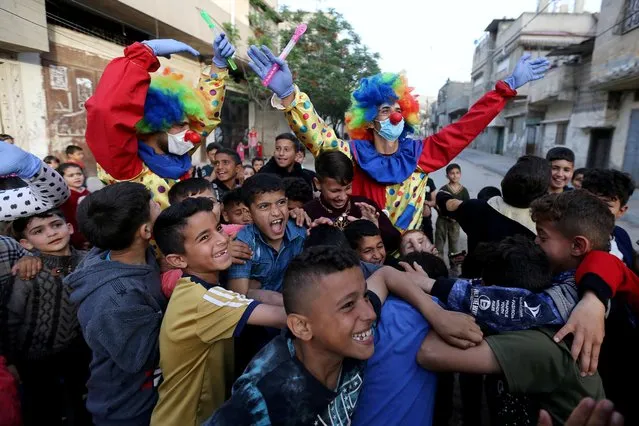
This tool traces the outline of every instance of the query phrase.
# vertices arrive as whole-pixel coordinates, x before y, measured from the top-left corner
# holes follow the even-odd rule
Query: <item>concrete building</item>
[[[594,29],[577,34],[577,27],[584,29],[589,25],[585,20],[588,14],[566,15],[560,22],[555,22],[555,28],[573,28],[570,37],[562,39],[562,45],[541,52],[551,60],[553,66],[544,79],[530,84],[519,95],[475,142],[474,146],[487,152],[500,153],[515,157],[526,153],[544,155],[551,147],[565,145],[576,153],[576,167],[611,167],[629,172],[639,183],[639,2],[628,0],[604,0],[599,14],[590,16]],[[487,28],[488,34],[476,51],[472,81],[480,80],[483,75],[492,73],[495,79],[502,77],[494,62],[485,61],[491,48],[491,41],[501,30],[506,34],[516,20],[496,20]],[[564,44],[566,40],[585,37],[592,36],[574,44]],[[540,25],[545,14],[539,14],[534,23]],[[473,98],[479,94],[473,89]]]
[[[471,105],[487,91],[494,87],[495,82],[510,75],[522,54],[530,53],[534,56],[542,56],[558,48],[580,43],[594,36],[597,23],[596,16],[590,13],[583,13],[583,1],[553,3],[554,8],[550,8],[551,4],[542,0],[539,4],[538,11],[524,13],[516,19],[495,19],[486,28],[486,34],[478,43],[475,51],[471,76],[472,86],[470,99]],[[528,153],[541,153],[543,137],[542,128],[546,110],[530,104],[527,99],[532,86],[528,85],[519,89],[517,96],[473,143],[474,147],[488,152],[509,155],[515,157]],[[549,120],[560,120],[549,114]]]
[[[437,102],[434,107],[431,119],[431,126],[433,132],[437,132],[447,125],[456,121],[468,111],[471,92],[471,82],[457,82],[448,80],[440,89],[438,93]]]
[[[590,76],[590,87],[603,93],[598,111],[601,116],[609,118],[598,122],[600,129],[596,136],[592,138],[590,151],[595,156],[609,153],[608,166],[626,171],[632,174],[636,182],[639,182],[639,2],[631,0],[603,0],[601,9],[592,59],[592,66]]]
[[[122,55],[123,45],[152,38],[176,38],[197,48],[210,62],[213,34],[200,17],[197,8],[205,9],[218,25],[233,24],[239,39],[236,60],[240,69],[230,79],[220,129],[207,141],[217,140],[231,146],[243,137],[250,125],[262,130],[259,138],[270,143],[278,131],[287,127],[281,113],[256,115],[248,97],[243,71],[248,60],[246,55],[247,41],[253,34],[249,20],[251,13],[276,18],[277,0],[183,0],[178,3],[167,0],[40,0],[16,0],[0,3],[0,132],[12,134],[20,146],[41,157],[50,153],[61,156],[66,145],[75,144],[85,147],[84,135],[86,123],[85,101],[91,96],[105,66],[113,58]],[[195,84],[201,65],[196,57],[174,54],[170,61],[161,58],[162,68],[169,66]],[[91,173],[96,169],[90,157],[86,163]],[[203,152],[193,157],[196,161],[205,157]],[[273,149],[265,142],[265,153]]]

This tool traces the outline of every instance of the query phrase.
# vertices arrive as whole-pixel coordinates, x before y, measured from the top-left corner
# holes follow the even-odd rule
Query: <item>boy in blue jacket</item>
[[[167,302],[161,291],[159,266],[150,244],[154,222],[160,212],[160,206],[151,199],[151,194],[141,183],[121,182],[106,187],[88,196],[79,206],[77,218],[81,230],[94,247],[75,271],[64,282],[72,288],[71,300],[78,304],[78,316],[83,335],[93,354],[88,384],[87,408],[92,415],[94,424],[100,426],[122,425],[127,426],[148,425],[158,397],[157,387],[159,383],[159,347],[158,338],[164,310]]]

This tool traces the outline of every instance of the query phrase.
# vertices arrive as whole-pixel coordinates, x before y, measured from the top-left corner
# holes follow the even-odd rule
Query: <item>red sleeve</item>
[[[619,259],[615,256],[603,251],[592,251],[586,255],[576,271],[576,278],[580,292],[587,290],[591,290],[601,298],[606,296],[613,297],[618,293],[622,294],[628,301],[634,312],[639,313],[639,278]]]
[[[517,92],[509,87],[505,82],[498,81],[495,90],[489,92],[476,102],[464,116],[458,121],[445,127],[439,132],[425,139],[422,152],[417,165],[426,173],[438,170],[446,165],[474,140],[503,109],[509,99],[515,96]]]
[[[98,164],[115,179],[124,180],[133,178],[141,172],[143,165],[137,154],[138,150],[135,125],[143,117],[145,100],[150,82],[149,72],[157,71],[160,64],[150,48],[141,43],[135,43],[125,49],[125,56],[111,61],[106,67],[93,96],[86,102],[87,120],[86,141]]]

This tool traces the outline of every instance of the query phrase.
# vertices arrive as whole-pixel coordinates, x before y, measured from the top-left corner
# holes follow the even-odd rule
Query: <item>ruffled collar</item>
[[[417,164],[423,148],[423,141],[400,137],[398,144],[398,149],[395,153],[388,155],[384,155],[377,152],[373,143],[367,140],[355,140],[350,142],[352,151],[359,166],[370,178],[383,185],[391,185],[401,183],[408,179],[417,168]]]
[[[172,154],[158,154],[149,146],[143,142],[138,141],[138,155],[140,158],[152,172],[162,178],[175,180],[180,178],[190,171],[192,165],[191,161],[191,157],[189,153],[179,156]]]

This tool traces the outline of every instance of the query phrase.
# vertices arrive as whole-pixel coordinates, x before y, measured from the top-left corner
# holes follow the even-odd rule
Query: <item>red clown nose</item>
[[[403,118],[402,114],[396,111],[392,113],[391,113],[389,117],[391,124],[395,125],[399,123]]]
[[[201,142],[201,138],[199,134],[197,132],[190,130],[188,130],[185,135],[185,140],[194,144],[197,144]]]

